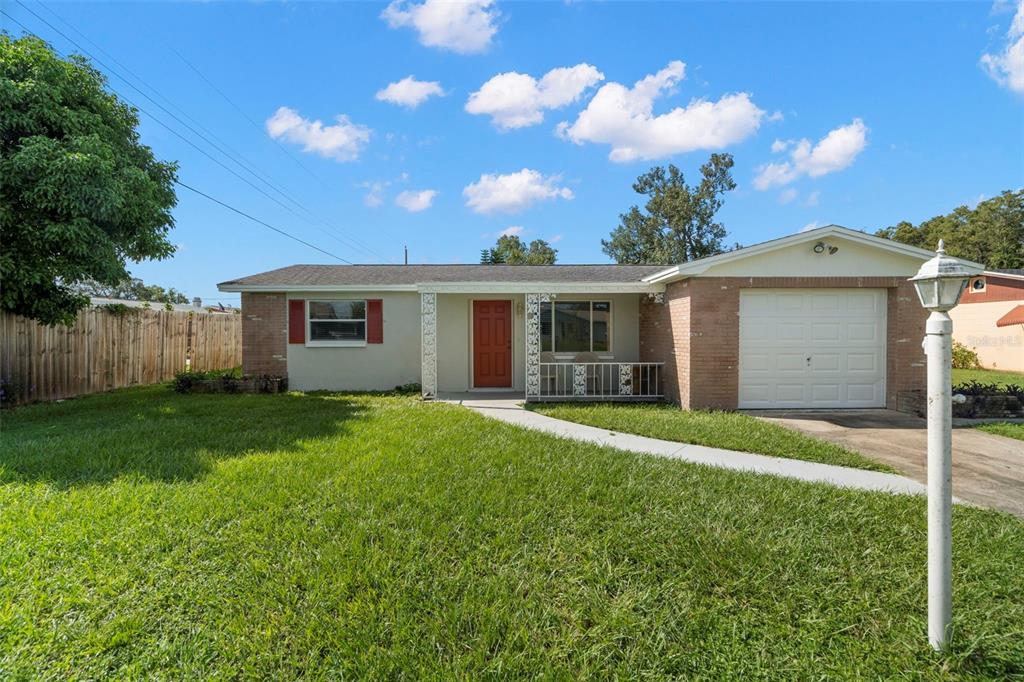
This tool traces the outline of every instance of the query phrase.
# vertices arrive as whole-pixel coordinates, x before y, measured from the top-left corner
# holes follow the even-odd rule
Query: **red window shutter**
[[[288,342],[291,344],[305,344],[305,329],[306,325],[305,314],[305,301],[292,299],[289,303]]]
[[[383,343],[383,325],[382,300],[378,299],[367,300],[367,344],[379,344]]]

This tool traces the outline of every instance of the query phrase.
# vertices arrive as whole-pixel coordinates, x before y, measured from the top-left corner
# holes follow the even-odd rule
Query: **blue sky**
[[[197,121],[220,146],[240,153],[273,190],[199,139],[113,74],[109,85],[291,208],[287,211],[142,113],[141,136],[161,158],[180,162],[180,180],[351,262],[399,261],[407,243],[411,262],[470,262],[505,229],[555,242],[560,262],[607,262],[599,244],[637,197],[630,184],[652,165],[675,163],[692,179],[712,151],[734,154],[737,186],[720,213],[733,241],[749,244],[830,222],[870,231],[903,220],[918,221],[1024,184],[1024,10],[1011,3],[753,3],[567,3],[483,2],[461,8],[420,1],[409,3],[35,3],[28,6],[180,117]],[[337,262],[181,189],[172,239],[180,247],[174,258],[130,268],[147,281],[230,303],[234,296],[216,293],[216,282],[293,263]],[[65,54],[77,48],[18,4],[7,2],[4,9]],[[5,19],[5,28],[16,34],[22,30]]]

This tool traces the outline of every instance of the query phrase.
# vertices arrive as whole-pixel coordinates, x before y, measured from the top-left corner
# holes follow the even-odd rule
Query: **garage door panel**
[[[782,322],[778,322],[775,326],[775,340],[784,342],[803,341],[805,337],[805,325],[801,322],[792,323]]]
[[[811,400],[815,407],[823,403],[837,403],[840,401],[841,391],[840,384],[836,383],[829,384],[823,383],[816,383],[811,388]]]
[[[740,298],[740,407],[768,408],[859,407],[884,406],[886,290],[820,290],[788,289],[742,291]]]
[[[878,329],[876,325],[871,323],[850,322],[846,325],[847,331],[847,339],[852,342],[861,342],[878,343]]]
[[[806,398],[805,384],[777,384],[775,392],[775,401],[785,403],[802,403]]]
[[[871,384],[865,384],[849,383],[847,386],[847,402],[874,402],[877,398],[877,385],[873,383]]]
[[[795,354],[779,353],[774,356],[775,361],[774,366],[778,371],[787,372],[798,372],[803,373],[806,366],[805,356],[801,354]]]
[[[827,354],[823,353],[816,353],[811,356],[811,362],[810,364],[812,372],[838,372],[842,371],[842,355],[834,353]]]
[[[762,372],[770,370],[772,367],[771,363],[772,359],[770,355],[765,353],[748,353],[741,356],[741,360],[740,365],[741,371]]]
[[[740,393],[740,401],[745,403],[766,405],[772,403],[772,387],[768,384],[756,384],[750,383],[743,386]]]
[[[847,363],[847,370],[851,373],[864,372],[875,373],[879,369],[877,364],[878,356],[874,353],[850,353],[846,355]]]
[[[814,342],[837,342],[841,340],[842,336],[842,322],[815,323],[812,324],[812,331],[809,339]]]

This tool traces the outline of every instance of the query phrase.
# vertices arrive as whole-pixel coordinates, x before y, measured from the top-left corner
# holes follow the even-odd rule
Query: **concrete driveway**
[[[750,410],[748,414],[845,446],[877,461],[887,463],[906,476],[926,484],[926,423],[924,419],[891,410],[874,409],[868,410],[818,411]],[[1003,510],[1024,518],[1024,441],[993,435],[975,429],[960,427],[953,431],[953,494],[965,502]]]

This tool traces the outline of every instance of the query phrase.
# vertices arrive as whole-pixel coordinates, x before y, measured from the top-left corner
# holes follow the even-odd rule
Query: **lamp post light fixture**
[[[928,538],[928,632],[930,645],[937,651],[945,649],[949,643],[952,608],[952,562],[951,539],[952,483],[952,384],[951,380],[952,322],[947,312],[956,306],[972,275],[979,274],[976,269],[968,269],[960,260],[945,255],[944,242],[940,239],[935,257],[924,263],[912,279],[923,307],[930,311],[923,345],[927,358],[927,488]]]

